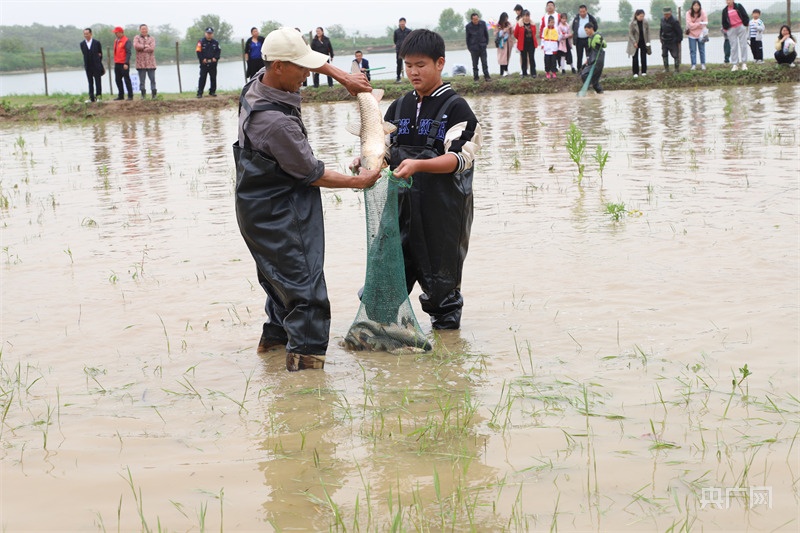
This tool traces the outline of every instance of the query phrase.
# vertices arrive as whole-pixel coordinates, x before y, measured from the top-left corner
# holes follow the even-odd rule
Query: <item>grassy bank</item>
[[[239,91],[219,92],[217,98],[196,99],[193,92],[178,94],[159,94],[158,100],[143,100],[137,95],[133,101],[114,101],[106,94],[107,100],[96,103],[86,103],[86,95],[57,94],[50,96],[10,96],[0,99],[0,118],[20,122],[57,121],[78,121],[117,118],[132,118],[142,115],[170,114],[208,109],[233,108],[237,105]],[[681,72],[664,73],[662,67],[652,67],[648,76],[634,79],[629,68],[605,69],[601,82],[605,91],[677,88],[706,88],[720,86],[764,85],[800,82],[800,68],[778,67],[774,62],[759,65],[750,65],[747,71],[731,72],[728,65],[711,65],[707,71],[690,71],[688,65],[683,67]],[[553,80],[545,79],[543,73],[536,79],[522,78],[517,74],[502,78],[496,76],[489,82],[474,82],[471,77],[447,78],[459,93],[466,96],[486,94],[549,94],[562,92],[576,93],[580,85],[579,76],[568,73]],[[303,102],[330,102],[347,100],[351,98],[341,85],[333,87],[307,88],[303,90]],[[384,89],[386,99],[395,99],[410,89],[408,82],[398,84],[388,80],[373,82],[374,87]]]

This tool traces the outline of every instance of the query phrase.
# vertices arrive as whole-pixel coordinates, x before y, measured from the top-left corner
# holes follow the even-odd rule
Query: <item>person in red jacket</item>
[[[130,64],[132,44],[125,35],[122,27],[118,26],[113,29],[116,36],[113,49],[115,68],[115,80],[118,91],[118,96],[115,100],[124,100],[124,91],[123,84],[127,88],[128,100],[133,100],[132,83],[130,76]]]
[[[523,10],[521,22],[516,25],[514,29],[514,36],[517,41],[517,47],[521,54],[521,68],[523,77],[527,77],[528,73],[528,62],[531,66],[531,73],[532,77],[536,78],[536,67],[534,54],[537,47],[536,30],[536,26],[531,22],[529,10]]]

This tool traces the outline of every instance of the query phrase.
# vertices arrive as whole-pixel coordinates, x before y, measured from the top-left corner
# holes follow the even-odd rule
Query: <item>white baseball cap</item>
[[[311,50],[297,30],[289,27],[284,27],[270,32],[266,37],[262,49],[262,56],[265,61],[273,61],[278,60],[290,62],[299,66],[311,69],[319,68],[329,60],[328,56]]]

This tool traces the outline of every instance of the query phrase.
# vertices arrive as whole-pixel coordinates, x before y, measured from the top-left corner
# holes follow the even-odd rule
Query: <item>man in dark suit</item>
[[[91,29],[87,28],[83,31],[85,40],[80,43],[80,48],[82,52],[84,60],[84,65],[89,87],[88,93],[91,102],[95,102],[102,95],[102,85],[101,80],[105,72],[103,64],[103,55],[101,43],[93,38]]]
[[[368,80],[371,80],[369,63],[368,60],[363,58],[363,53],[360,51],[355,51],[355,58],[352,63],[351,69],[351,73],[357,73],[361,72],[365,74]]]

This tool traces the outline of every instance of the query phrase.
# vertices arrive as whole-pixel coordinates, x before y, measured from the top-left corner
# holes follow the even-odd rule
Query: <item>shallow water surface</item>
[[[466,305],[461,330],[433,336],[433,354],[400,356],[348,352],[339,345],[356,313],[365,263],[364,212],[360,192],[324,190],[327,247],[326,274],[332,305],[332,338],[325,370],[287,374],[282,352],[256,355],[265,299],[233,215],[235,111],[223,111],[74,125],[17,126],[0,129],[0,197],[2,301],[0,383],[0,527],[6,530],[302,530],[343,529],[659,531],[795,531],[798,526],[800,399],[798,375],[800,87],[782,86],[614,93],[578,99],[573,95],[482,97],[469,100],[486,129],[475,180],[475,220],[463,284]],[[330,165],[346,166],[356,149],[355,138],[344,132],[353,104],[306,105],[303,114],[317,153]],[[571,122],[587,141],[582,180],[565,147]],[[426,332],[431,328],[413,293],[412,300]],[[595,152],[610,154],[601,174]]]

